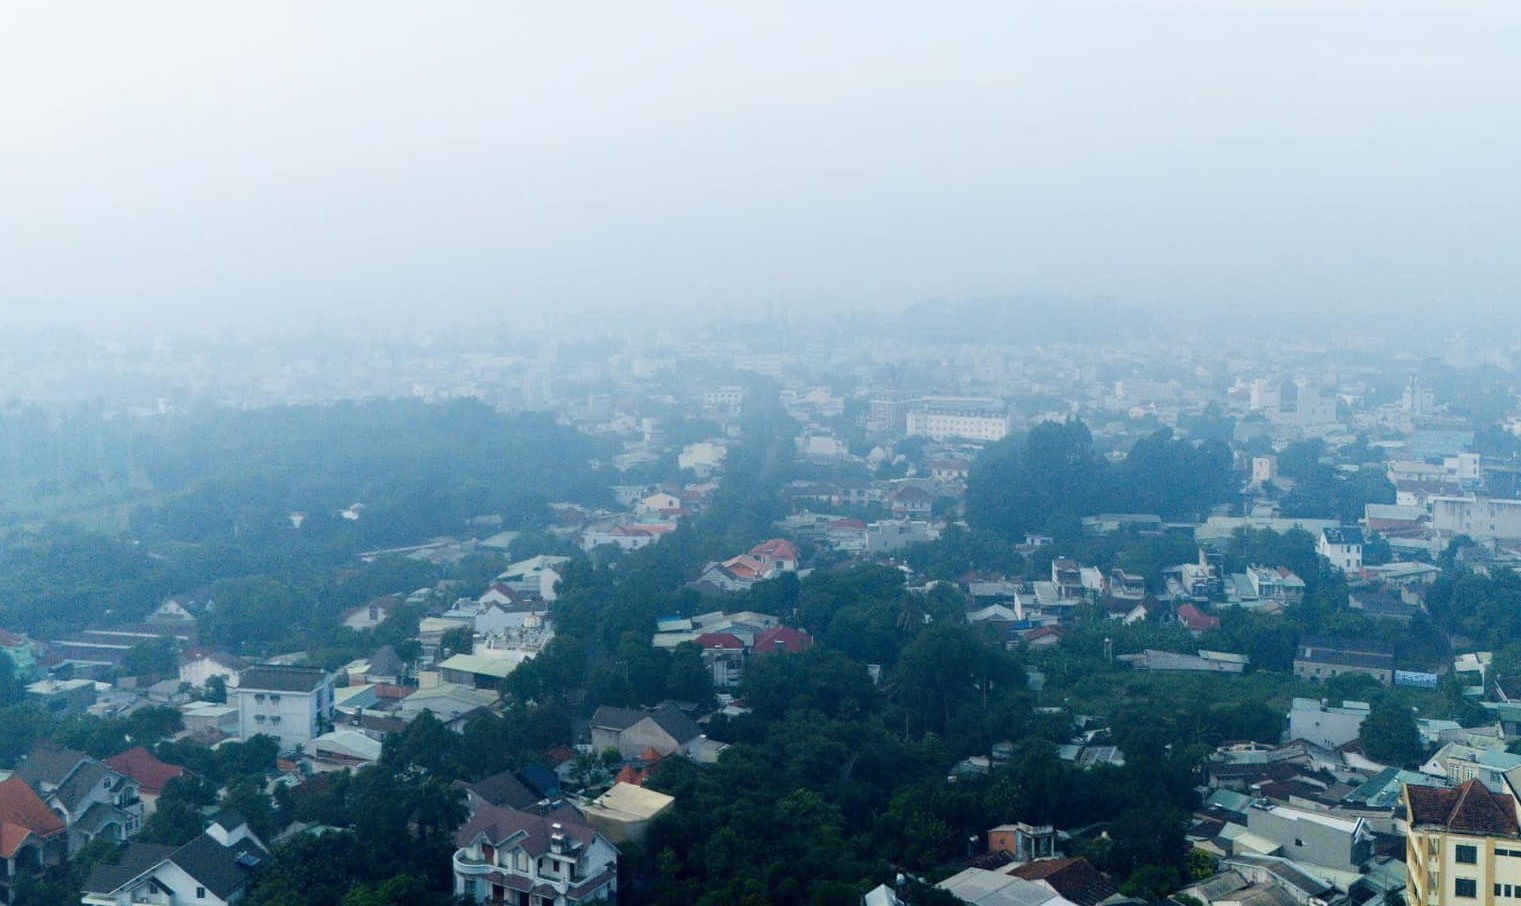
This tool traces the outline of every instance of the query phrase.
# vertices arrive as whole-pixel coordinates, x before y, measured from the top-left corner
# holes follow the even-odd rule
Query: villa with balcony
[[[480,803],[469,821],[456,833],[457,850],[453,858],[454,894],[482,903],[516,906],[573,906],[594,903],[616,903],[618,850],[573,808],[565,805],[542,814]]]

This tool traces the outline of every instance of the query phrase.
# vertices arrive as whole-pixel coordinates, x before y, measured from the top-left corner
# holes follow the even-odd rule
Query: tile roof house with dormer
[[[141,903],[189,903],[225,906],[241,901],[246,895],[256,874],[270,861],[267,848],[247,826],[245,818],[225,811],[201,834],[180,847],[139,843],[130,844],[115,862],[98,864],[83,885],[85,906],[130,906]]]
[[[68,849],[71,854],[96,837],[119,842],[128,839],[139,830],[144,818],[144,805],[140,797],[138,782],[84,753],[45,743],[34,746],[14,775],[27,783],[68,828]]]
[[[561,906],[616,900],[618,849],[571,807],[562,807],[541,815],[482,803],[455,836],[456,849],[452,862],[455,895],[482,903],[527,903]]]

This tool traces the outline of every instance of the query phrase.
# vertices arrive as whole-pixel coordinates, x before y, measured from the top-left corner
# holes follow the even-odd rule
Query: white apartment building
[[[911,436],[925,436],[935,440],[959,439],[987,441],[997,441],[1008,435],[1012,429],[1012,418],[1004,401],[988,398],[942,397],[925,397],[910,407],[906,417],[906,431]]]
[[[242,673],[234,695],[239,713],[239,736],[243,740],[262,734],[278,738],[282,752],[307,743],[331,728],[334,706],[333,675],[319,668],[263,664],[247,668]]]

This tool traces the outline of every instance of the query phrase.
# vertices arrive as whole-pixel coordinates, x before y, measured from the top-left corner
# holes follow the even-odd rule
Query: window
[[[1294,838],[1294,845],[1297,847],[1303,847],[1304,843],[1302,839],[1298,838]]]
[[[1497,897],[1501,896],[1502,892],[1502,885],[1497,882],[1493,884],[1493,895]]]
[[[1469,878],[1454,878],[1454,893],[1456,897],[1465,898],[1475,898],[1477,895],[1477,883],[1475,879]]]
[[[196,899],[204,899],[206,896],[206,889],[202,886],[198,886],[196,889]]]
[[[1455,862],[1462,864],[1476,864],[1477,860],[1477,848],[1473,845],[1458,844],[1455,848]]]

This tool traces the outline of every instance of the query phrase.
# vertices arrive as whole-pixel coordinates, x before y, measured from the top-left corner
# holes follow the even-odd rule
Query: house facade
[[[239,736],[245,740],[261,734],[278,738],[283,752],[308,743],[332,726],[334,702],[332,674],[318,668],[258,664],[243,671],[235,695],[239,716]]]
[[[1405,901],[1413,906],[1494,906],[1521,895],[1521,833],[1514,794],[1493,793],[1477,780],[1471,780],[1452,790],[1406,784],[1402,796],[1408,818]]]
[[[480,803],[469,821],[455,835],[457,847],[452,863],[455,895],[481,903],[498,903],[513,906],[571,906],[575,904],[616,902],[618,850],[600,833],[593,829],[573,808],[563,807],[542,815]]]
[[[1329,527],[1323,529],[1317,542],[1317,553],[1329,560],[1332,566],[1346,573],[1357,573],[1362,569],[1364,540],[1362,529],[1355,527]]]
[[[67,830],[64,823],[22,778],[13,776],[0,783],[0,870],[0,902],[10,902],[10,886],[17,878],[36,874],[45,869],[62,864],[67,857]]]
[[[206,904],[210,906],[229,906],[244,899],[256,873],[267,863],[269,855],[265,846],[241,820],[219,818],[203,833],[179,848],[149,844],[133,844],[125,849],[116,863],[99,863],[84,884],[83,906],[134,906],[138,904]]]
[[[51,811],[67,825],[67,843],[70,855],[97,837],[117,842],[127,840],[141,828],[145,811],[137,781],[83,753],[50,745],[39,745],[33,749],[14,774],[31,787]]]

